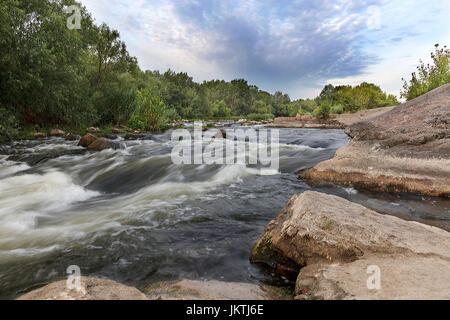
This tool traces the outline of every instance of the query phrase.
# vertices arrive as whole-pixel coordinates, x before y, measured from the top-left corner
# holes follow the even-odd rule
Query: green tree
[[[403,89],[400,95],[408,100],[411,100],[432,90],[440,86],[450,82],[450,50],[445,46],[441,49],[437,43],[433,54],[431,52],[432,64],[426,64],[421,60],[416,72],[412,73],[411,79],[408,83],[405,79],[402,79],[403,83]]]

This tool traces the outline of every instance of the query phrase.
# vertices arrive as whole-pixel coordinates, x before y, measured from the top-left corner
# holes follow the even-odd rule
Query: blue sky
[[[363,81],[378,83],[385,91],[398,95],[402,84],[401,77],[409,77],[421,58],[427,61],[435,43],[450,45],[450,0],[268,0],[264,1],[248,0],[243,1],[229,0],[81,0],[98,23],[105,22],[112,27],[119,30],[131,54],[138,57],[140,68],[164,71],[168,69],[187,72],[197,81],[216,79],[231,80],[237,78],[244,78],[264,90],[271,92],[278,90],[286,92],[293,98],[315,97],[326,83],[355,85]]]

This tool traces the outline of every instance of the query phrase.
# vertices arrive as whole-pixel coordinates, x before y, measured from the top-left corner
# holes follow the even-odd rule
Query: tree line
[[[0,7],[0,141],[14,139],[24,127],[39,130],[57,126],[67,128],[80,129],[92,126],[111,126],[123,124],[135,129],[156,130],[164,127],[167,122],[183,119],[220,119],[244,117],[251,120],[262,120],[282,116],[294,116],[298,114],[311,114],[321,117],[327,117],[329,113],[354,112],[358,110],[399,104],[396,97],[385,93],[376,85],[364,83],[355,87],[326,85],[317,98],[292,100],[287,94],[278,91],[273,94],[260,89],[243,79],[236,79],[231,81],[215,80],[197,83],[186,72],[140,70],[136,57],[130,55],[118,32],[105,24],[96,25],[90,13],[76,0],[1,0]],[[68,15],[63,10],[73,4],[81,8],[81,29],[70,30],[67,26]]]

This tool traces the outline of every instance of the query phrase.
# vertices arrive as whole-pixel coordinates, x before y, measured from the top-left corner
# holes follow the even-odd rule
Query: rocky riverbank
[[[267,124],[266,127],[273,128],[295,128],[318,129],[344,129],[358,122],[370,120],[387,112],[392,110],[395,107],[382,107],[373,109],[363,110],[354,113],[338,114],[334,114],[330,115],[330,119],[319,119],[309,115],[298,115],[295,117],[283,117],[274,119],[273,123]]]
[[[415,222],[410,222],[391,216],[381,214],[339,197],[310,191],[299,195],[295,195],[275,219],[267,227],[253,249],[251,255],[251,262],[265,264],[277,272],[291,277],[297,277],[295,291],[296,299],[450,299],[450,233],[440,229]],[[372,272],[378,272],[379,278],[368,284]]]
[[[356,188],[390,192],[403,192],[426,195],[450,197],[450,129],[450,85],[445,85],[422,96],[396,107],[369,120],[356,123],[348,127],[345,132],[353,138],[349,145],[338,150],[334,158],[320,163],[310,169],[305,170],[299,173],[300,178],[314,184],[330,183],[351,186]]]
[[[79,290],[68,288],[66,280],[53,283],[20,296],[17,300],[269,300],[292,299],[289,293],[284,292],[282,289],[246,283],[236,283],[216,281],[207,281],[183,280],[168,282],[162,282],[151,284],[141,291],[133,287],[128,286],[106,279],[81,277]]]

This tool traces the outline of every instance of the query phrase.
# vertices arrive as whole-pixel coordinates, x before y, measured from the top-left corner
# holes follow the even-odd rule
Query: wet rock
[[[300,195],[293,196],[287,205],[268,226],[252,250],[251,261],[255,263],[263,263],[278,272],[294,275],[298,271],[295,293],[298,299],[400,299],[413,297],[417,299],[450,298],[450,273],[450,233],[440,229],[415,222],[406,221],[389,215],[383,215],[362,206],[338,197],[311,191],[307,191]],[[367,268],[370,264],[381,268],[382,283],[381,289],[374,291],[366,286]],[[420,272],[420,281],[411,281],[415,276],[405,278],[406,274],[415,275]]]
[[[89,134],[84,135],[80,140],[78,144],[78,146],[81,146],[86,148],[92,143],[99,138],[97,138],[97,137],[92,134],[88,133]]]
[[[152,136],[151,134],[128,134],[123,138],[126,140],[151,140]]]
[[[115,140],[119,137],[115,134],[105,134],[105,138],[112,140]]]
[[[66,132],[62,130],[58,129],[52,129],[49,134],[51,136],[62,136],[66,135]]]
[[[90,144],[88,145],[87,149],[90,151],[101,151],[107,149],[119,149],[119,144],[108,139],[104,138],[98,138]]]
[[[29,153],[15,154],[8,157],[7,160],[10,161],[24,162],[31,166],[35,166],[36,165],[47,161],[53,159],[63,156],[72,156],[85,154],[86,150],[80,149],[75,150],[68,150],[52,151],[44,153],[39,154],[33,153]]]
[[[78,135],[74,134],[70,134],[66,136],[65,139],[69,141],[75,141],[80,139],[82,138]]]
[[[61,281],[50,284],[44,287],[30,292],[18,298],[17,300],[149,300],[144,294],[137,289],[133,287],[126,286],[110,280],[93,278],[81,277],[81,291],[74,289],[68,290],[66,280]]]

